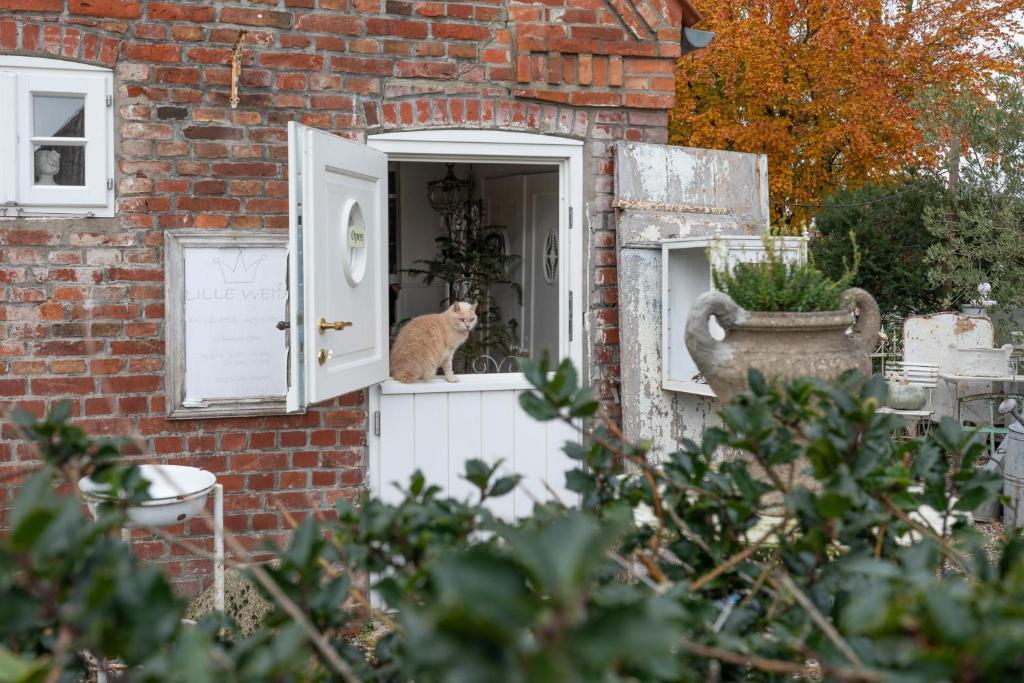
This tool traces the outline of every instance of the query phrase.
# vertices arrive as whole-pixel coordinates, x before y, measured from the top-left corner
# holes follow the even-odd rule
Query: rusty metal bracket
[[[701,206],[697,205],[622,199],[617,199],[612,202],[612,206],[617,209],[624,210],[675,213],[693,213],[717,215],[729,215],[735,213],[728,208]]]
[[[232,49],[231,64],[231,79],[230,104],[232,109],[236,109],[240,101],[238,90],[238,86],[242,65],[242,47],[248,31],[240,30]]]

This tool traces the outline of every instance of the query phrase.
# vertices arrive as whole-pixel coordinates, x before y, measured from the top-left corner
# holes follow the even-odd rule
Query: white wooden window
[[[5,160],[0,166],[0,216],[40,215],[114,216],[112,72],[108,69],[54,59],[0,56],[0,101],[10,105],[0,106],[0,156]]]

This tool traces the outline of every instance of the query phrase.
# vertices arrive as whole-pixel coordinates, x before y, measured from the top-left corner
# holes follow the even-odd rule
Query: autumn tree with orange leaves
[[[987,73],[1015,68],[1008,51],[1000,49],[1021,29],[1024,0],[696,0],[704,19],[699,28],[717,32],[710,47],[682,56],[677,66],[677,101],[671,117],[670,142],[681,145],[765,153],[769,159],[769,181],[775,219],[796,225],[811,213],[793,204],[813,204],[838,188],[852,189],[869,182],[890,180],[902,169],[931,162],[933,151],[924,145],[916,124],[921,112],[914,106],[920,92],[961,92],[982,89]]]

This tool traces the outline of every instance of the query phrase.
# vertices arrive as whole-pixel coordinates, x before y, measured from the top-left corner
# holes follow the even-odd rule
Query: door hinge
[[[105,103],[107,107],[112,107],[113,103],[113,99],[112,95],[108,94],[105,99]]]
[[[574,316],[573,305],[573,291],[569,289],[568,306],[568,337],[570,342],[574,341],[573,340],[573,320]]]
[[[568,209],[568,224],[569,230],[572,230],[574,221],[573,207],[571,205]]]
[[[114,187],[114,182],[113,178],[108,178],[107,181],[106,186],[108,190],[112,190]]]
[[[374,411],[373,418],[373,429],[374,435],[379,436],[381,432],[380,431],[380,411]]]

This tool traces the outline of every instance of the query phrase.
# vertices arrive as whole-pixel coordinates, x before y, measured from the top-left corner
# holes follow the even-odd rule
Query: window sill
[[[471,374],[457,375],[459,382],[451,383],[441,377],[427,381],[421,381],[407,384],[391,379],[386,380],[380,384],[382,395],[432,393],[452,393],[459,392],[524,390],[531,389],[532,385],[528,382],[522,373],[504,373],[502,374]]]
[[[66,207],[6,207],[0,206],[0,219],[15,219],[19,218],[34,219],[74,219],[97,218],[115,218],[115,210],[110,208],[81,209]]]
[[[692,381],[685,381],[666,379],[663,382],[663,388],[668,391],[707,397],[712,398],[716,397],[715,393],[708,384]]]

